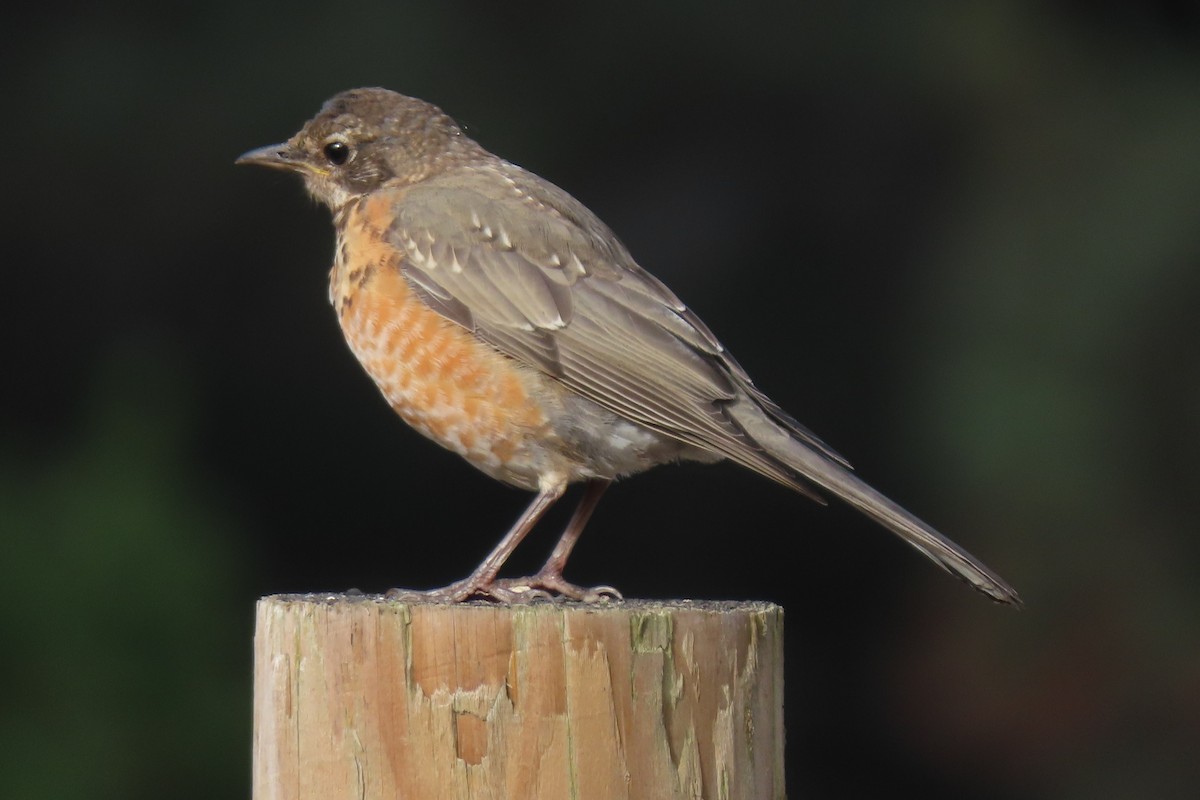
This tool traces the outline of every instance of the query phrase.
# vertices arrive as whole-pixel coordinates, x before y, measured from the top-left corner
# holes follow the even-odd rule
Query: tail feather
[[[761,408],[746,397],[731,406],[731,414],[747,434],[760,444],[769,455],[805,481],[833,494],[896,534],[935,563],[995,601],[1019,607],[1023,604],[1016,591],[1002,578],[962,548],[851,473],[848,469],[793,437],[767,417]]]

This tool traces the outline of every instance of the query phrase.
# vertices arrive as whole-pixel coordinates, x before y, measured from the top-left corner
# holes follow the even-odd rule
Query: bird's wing
[[[638,267],[616,237],[589,211],[559,188],[505,163],[491,171],[456,172],[451,180],[435,179],[403,189],[388,240],[405,253],[404,276],[430,306],[505,353],[533,365],[611,412],[681,441],[716,452],[811,496],[811,488],[756,441],[727,410],[730,403],[751,399],[794,436],[824,456],[844,465],[844,460],[762,395],[704,324],[662,283]]]

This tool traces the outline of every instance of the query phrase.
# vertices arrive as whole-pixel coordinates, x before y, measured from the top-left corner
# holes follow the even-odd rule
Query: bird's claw
[[[582,587],[567,581],[557,574],[539,574],[530,577],[498,580],[495,584],[510,592],[516,592],[531,599],[550,599],[563,598],[591,604],[624,599],[623,595],[613,587],[605,585],[593,587]]]
[[[404,602],[433,602],[458,603],[473,599],[482,599],[504,604],[515,604],[566,599],[592,604],[623,600],[623,595],[613,586],[582,587],[564,580],[561,576],[550,574],[538,574],[531,577],[493,580],[489,582],[467,580],[459,581],[438,589],[429,590],[389,589],[385,596],[389,599]]]
[[[472,596],[473,590],[460,581],[438,589],[426,590],[419,590],[396,588],[389,589],[385,593],[386,599],[402,602],[432,602],[455,603],[464,601]]]

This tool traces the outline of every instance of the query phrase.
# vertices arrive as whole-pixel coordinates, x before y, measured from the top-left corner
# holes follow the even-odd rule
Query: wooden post
[[[498,800],[604,800],[681,799],[776,800],[784,797],[782,697],[783,609],[768,603],[626,601],[601,605],[541,601],[525,605],[404,603],[363,596],[269,596],[258,603],[255,647],[253,800],[436,800],[440,798],[494,798]]]

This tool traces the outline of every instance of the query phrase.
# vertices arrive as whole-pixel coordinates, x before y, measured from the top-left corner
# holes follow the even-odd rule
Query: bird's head
[[[253,150],[240,156],[235,163],[257,165],[298,172],[313,197],[336,211],[349,201],[388,184],[397,186],[416,182],[483,152],[448,115],[432,104],[384,89],[367,88],[345,91],[326,102],[319,113],[286,142]]]

